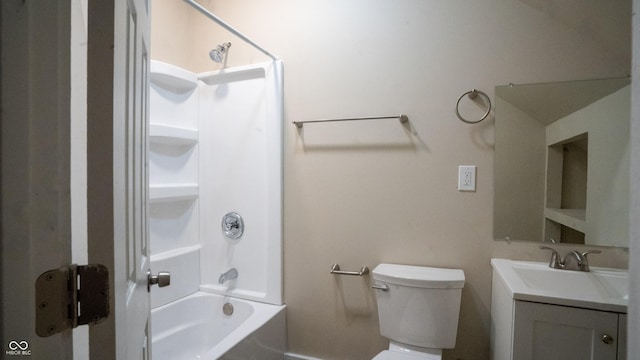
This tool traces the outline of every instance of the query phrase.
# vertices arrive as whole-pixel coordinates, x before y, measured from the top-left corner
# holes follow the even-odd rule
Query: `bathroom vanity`
[[[516,359],[521,360],[590,359],[607,360],[626,359],[626,315],[628,300],[628,271],[592,267],[590,272],[550,269],[546,263],[491,259],[493,271],[491,315],[491,359],[496,360]]]

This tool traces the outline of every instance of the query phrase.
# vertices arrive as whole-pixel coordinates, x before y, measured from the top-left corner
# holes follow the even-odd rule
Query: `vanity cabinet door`
[[[515,301],[513,344],[513,360],[616,360],[618,344],[618,314],[614,313],[576,308],[520,301]]]

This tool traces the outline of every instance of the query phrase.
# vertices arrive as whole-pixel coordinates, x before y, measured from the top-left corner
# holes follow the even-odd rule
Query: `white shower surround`
[[[202,219],[200,229],[203,246],[201,253],[201,290],[274,304],[282,304],[282,252],[281,248],[282,230],[282,120],[282,63],[278,62],[234,68],[199,74],[200,108],[200,147],[202,163],[200,170],[200,201],[202,214],[211,217]],[[228,212],[236,212],[243,217],[245,229],[241,239],[226,239],[221,230],[221,218]],[[238,269],[238,278],[222,284],[218,284],[218,275],[232,268]]]
[[[273,321],[284,326],[284,321],[275,320],[276,314],[284,313],[282,303],[282,123],[283,115],[282,84],[282,65],[280,61],[196,74],[166,63],[151,61],[150,119],[150,207],[149,211],[151,262],[154,269],[171,272],[171,286],[152,289],[151,297],[153,330],[152,339],[159,347],[172,345],[167,334],[178,333],[188,325],[189,319],[198,319],[199,307],[184,304],[211,302],[217,297],[227,299],[239,298],[276,305],[276,310],[265,310],[256,304],[240,333],[229,330],[222,347],[205,351],[215,355],[230,347],[229,342],[240,342],[242,337]],[[221,226],[222,216],[228,212],[237,212],[244,218],[245,233],[236,240],[224,238]],[[239,277],[219,285],[218,276],[231,268],[237,269]],[[207,334],[215,332],[216,324],[210,322]]]

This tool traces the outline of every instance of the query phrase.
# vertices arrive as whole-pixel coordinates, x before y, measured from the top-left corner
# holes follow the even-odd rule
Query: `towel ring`
[[[480,90],[473,89],[466,92],[461,95],[458,99],[456,105],[456,114],[459,119],[464,122],[469,124],[473,124],[478,123],[484,120],[488,116],[490,112],[492,107],[490,99],[488,95]],[[479,94],[486,98],[488,104],[488,108],[482,117],[478,120],[474,121],[468,120],[463,117],[462,116],[459,111],[459,106],[460,102],[464,96],[468,95],[469,98],[472,99],[476,98]]]

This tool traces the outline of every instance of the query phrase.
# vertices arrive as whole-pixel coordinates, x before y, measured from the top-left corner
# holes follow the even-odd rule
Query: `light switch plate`
[[[458,191],[476,191],[476,166],[461,165],[459,166],[458,179]]]

